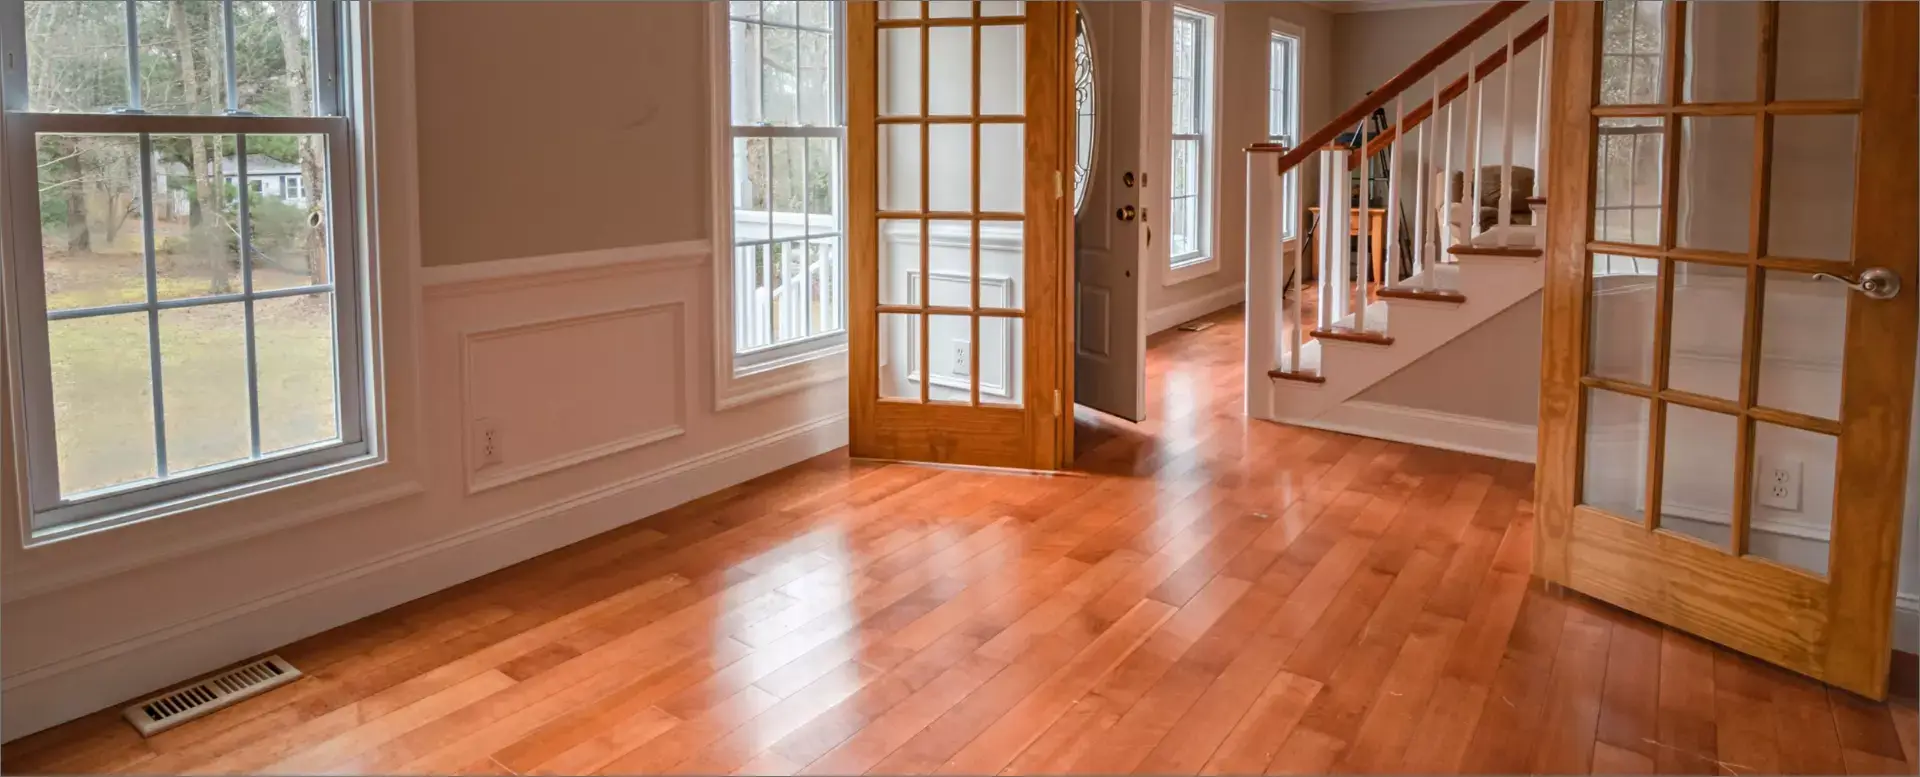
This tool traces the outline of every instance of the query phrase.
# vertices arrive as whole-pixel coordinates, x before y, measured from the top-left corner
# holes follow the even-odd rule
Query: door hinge
[[[1053,413],[1054,417],[1059,417],[1062,413],[1062,395],[1059,389],[1053,390]]]
[[[1063,177],[1061,171],[1056,170],[1054,176],[1054,180],[1056,192],[1056,199],[1060,199],[1064,197],[1064,190]]]

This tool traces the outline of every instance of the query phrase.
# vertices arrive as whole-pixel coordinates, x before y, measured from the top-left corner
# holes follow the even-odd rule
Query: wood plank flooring
[[[1080,411],[1081,476],[1039,477],[856,462],[836,452],[279,650],[309,677],[145,741],[108,710],[0,749],[7,773],[747,773],[758,774],[1132,772],[1195,774],[1353,772],[1592,773],[1915,773],[1914,703],[1871,704],[1593,602],[1530,582],[1532,468],[1478,457],[1246,420],[1241,411],[1241,323],[1229,310],[1207,331],[1154,337],[1149,355],[1150,421],[1136,426]]]

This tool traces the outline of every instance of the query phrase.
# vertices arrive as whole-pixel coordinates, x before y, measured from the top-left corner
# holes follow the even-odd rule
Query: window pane
[[[840,267],[840,238],[815,239],[808,243],[808,284],[811,303],[810,335],[838,331],[843,328],[840,312],[843,305],[842,274]]]
[[[807,145],[806,209],[809,215],[809,235],[835,234],[840,231],[838,220],[838,200],[839,140],[831,138],[813,138],[805,141]]]
[[[328,283],[331,279],[331,265],[329,260],[326,137],[318,135],[249,135],[248,139],[249,209],[252,255],[252,285],[258,291]]]
[[[25,36],[29,73],[29,110],[44,112],[107,112],[130,105],[126,19],[124,5],[94,0],[41,0],[24,4]]]
[[[157,473],[147,313],[143,312],[48,322],[55,432],[61,495],[65,496],[155,477]]]
[[[256,365],[262,453],[267,453],[338,438],[333,305],[333,294],[317,294],[256,301],[255,305]]]
[[[832,36],[823,32],[800,32],[800,48],[799,64],[800,72],[800,123],[810,126],[830,126],[836,124]]]
[[[761,58],[762,63],[759,86],[763,96],[764,122],[769,125],[790,126],[799,124],[798,104],[799,98],[798,74],[800,58],[798,32],[790,28],[766,27],[760,32],[763,36]],[[772,16],[775,3],[768,3],[768,15]]]
[[[225,52],[225,22],[222,4],[216,0],[137,0],[139,32],[142,108],[151,113],[190,114],[224,114],[228,105]]]
[[[834,3],[829,0],[802,0],[799,4],[799,23],[803,26],[818,29],[828,29],[834,27]]]
[[[239,183],[235,136],[227,135],[152,136],[155,245],[158,299],[166,300],[240,292],[237,197]]]
[[[770,221],[767,211],[770,200],[769,189],[771,166],[769,155],[770,141],[766,138],[736,138],[733,142],[733,193],[735,213],[734,238],[736,242],[763,241],[771,238]]]
[[[38,139],[38,179],[47,309],[51,311],[144,301],[146,297],[142,208],[139,192],[139,144],[135,136],[77,135],[40,135]]]
[[[804,138],[771,138],[771,185],[774,237],[802,237],[805,233],[804,215],[806,208],[806,143]]]
[[[765,21],[790,25],[797,23],[797,3],[793,0],[767,0],[762,3]]]
[[[175,473],[249,458],[251,451],[251,430],[246,357],[244,304],[235,302],[160,311],[159,324],[165,427],[169,470]]]
[[[239,109],[257,114],[280,116],[306,116],[314,114],[315,91],[313,38],[314,28],[314,9],[312,3],[284,0],[236,0],[233,8],[235,35],[235,61]]]
[[[1661,118],[1606,118],[1599,121],[1596,154],[1595,232],[1597,240],[1652,245],[1658,244],[1663,192],[1661,182],[1664,139]]]
[[[758,64],[761,26],[735,20],[729,25],[732,122],[736,125],[750,126],[759,124],[761,119],[760,81],[761,71]],[[735,16],[739,15],[739,6],[744,5],[757,10],[758,3],[736,3]]]

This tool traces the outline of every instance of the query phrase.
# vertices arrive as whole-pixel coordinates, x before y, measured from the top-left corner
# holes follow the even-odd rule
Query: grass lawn
[[[62,492],[70,494],[154,477],[157,467],[147,313],[141,312],[49,322],[55,424]],[[243,304],[221,304],[161,311],[158,318],[165,433],[170,472],[176,472],[249,458],[251,450]],[[331,294],[255,301],[256,360],[261,446],[265,454],[337,436]],[[138,256],[49,257],[47,273],[49,308],[64,309],[143,300],[146,294]],[[205,272],[164,273],[158,280],[162,298],[174,299],[204,295],[209,285]],[[307,283],[303,275],[256,269],[256,288],[279,288]]]

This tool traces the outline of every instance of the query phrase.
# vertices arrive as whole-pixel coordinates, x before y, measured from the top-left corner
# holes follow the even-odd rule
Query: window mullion
[[[224,71],[226,86],[226,113],[233,114],[239,112],[236,53],[237,47],[235,29],[233,0],[222,0],[223,39],[225,56]]]
[[[159,334],[159,310],[155,305],[157,301],[157,282],[153,190],[153,165],[154,153],[150,134],[141,133],[139,137],[140,154],[143,249],[143,256],[146,291],[149,362],[157,477],[164,479],[169,473],[167,444],[165,429],[164,386]]]
[[[246,134],[238,134],[236,140],[238,217],[239,221],[239,242],[243,300],[243,332],[245,352],[251,457],[257,459],[261,453],[261,431],[258,382],[256,332],[251,233],[249,157]],[[227,5],[231,22],[231,0]]]
[[[134,0],[124,0],[126,20],[127,55],[128,63],[129,109],[136,111],[142,110],[144,106],[139,65],[139,48],[137,8]]]
[[[314,92],[309,98],[315,100],[318,115],[341,116],[341,79],[339,78],[341,57],[339,28],[340,22],[340,6],[333,0],[315,0],[307,9],[312,16],[314,34],[313,38]]]

